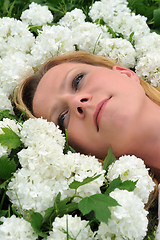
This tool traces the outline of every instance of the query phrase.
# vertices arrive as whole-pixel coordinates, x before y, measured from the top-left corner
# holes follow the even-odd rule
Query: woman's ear
[[[135,72],[129,69],[116,65],[114,66],[113,66],[112,70],[115,71],[117,71],[121,73],[122,74],[124,74],[133,79],[140,83],[140,80]]]

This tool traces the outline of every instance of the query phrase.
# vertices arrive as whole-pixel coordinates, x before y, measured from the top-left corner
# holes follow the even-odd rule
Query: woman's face
[[[63,63],[52,68],[43,76],[37,88],[33,101],[33,112],[36,117],[43,117],[50,121],[52,121],[62,129],[67,129],[69,144],[76,150],[86,154],[96,155],[96,157],[103,159],[106,155],[109,147],[112,146],[115,155],[119,156],[126,153],[127,149],[131,147],[134,134],[139,116],[143,107],[145,97],[146,97],[143,89],[139,83],[139,80],[136,74],[130,70],[116,66],[111,69],[104,67],[95,66],[87,64],[77,63]]]

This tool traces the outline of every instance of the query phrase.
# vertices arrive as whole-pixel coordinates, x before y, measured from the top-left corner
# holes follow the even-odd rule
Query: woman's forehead
[[[55,100],[56,99],[56,95],[59,95],[61,91],[62,88],[64,88],[65,83],[67,80],[67,74],[71,71],[76,67],[84,66],[84,64],[78,63],[63,63],[53,67],[46,72],[40,81],[37,87],[33,100],[33,111],[35,116],[39,118],[41,114],[44,117],[46,117],[46,110],[44,114],[44,110],[43,106],[45,105],[45,107],[49,109],[50,107],[50,105],[53,100],[53,95]]]

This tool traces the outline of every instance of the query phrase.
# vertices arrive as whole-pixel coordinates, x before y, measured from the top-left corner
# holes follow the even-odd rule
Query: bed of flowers
[[[65,137],[54,123],[41,119],[25,119],[25,113],[20,114],[16,109],[12,101],[14,90],[22,80],[34,73],[36,67],[44,63],[48,58],[68,52],[81,50],[109,57],[125,67],[134,69],[139,77],[156,87],[160,87],[160,35],[150,30],[146,18],[131,11],[126,0],[102,0],[96,1],[88,8],[87,14],[83,8],[76,7],[62,15],[58,21],[53,13],[56,9],[43,4],[43,6],[32,1],[22,13],[18,21],[11,13],[14,3],[10,6],[8,17],[0,17],[0,147],[0,239],[7,240],[38,240],[42,239],[53,240],[87,240],[91,239],[104,240],[120,240],[124,239],[137,240],[147,240],[156,239],[157,219],[157,205],[152,203],[150,209],[147,208],[150,197],[155,188],[155,184],[142,160],[134,156],[122,156],[116,160],[110,147],[103,165],[93,156],[88,156],[77,153],[68,145],[67,132]]]

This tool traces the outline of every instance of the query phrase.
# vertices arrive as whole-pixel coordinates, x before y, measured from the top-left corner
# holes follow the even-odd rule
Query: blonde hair
[[[50,59],[42,65],[38,71],[33,75],[24,80],[15,91],[14,100],[15,103],[17,107],[21,112],[25,112],[26,115],[29,119],[29,117],[34,118],[34,117],[32,109],[32,103],[35,91],[41,79],[48,70],[55,66],[63,63],[72,62],[82,63],[89,64],[97,66],[103,66],[112,69],[112,67],[116,65],[116,63],[112,60],[106,57],[101,56],[92,54],[87,52],[77,51],[54,57]],[[140,82],[145,91],[146,95],[154,102],[159,105],[160,105],[160,89],[153,87],[149,84],[146,82],[142,80],[140,80]]]

